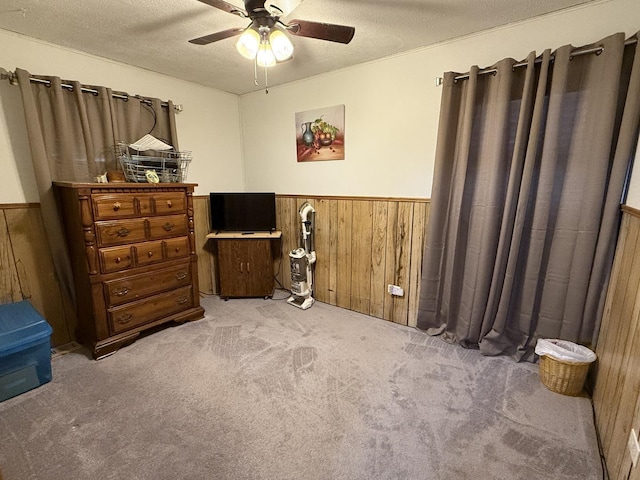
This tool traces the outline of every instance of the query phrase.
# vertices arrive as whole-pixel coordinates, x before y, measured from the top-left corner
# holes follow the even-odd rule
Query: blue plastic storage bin
[[[0,305],[0,401],[4,401],[48,382],[52,379],[50,339],[52,328],[27,301]]]

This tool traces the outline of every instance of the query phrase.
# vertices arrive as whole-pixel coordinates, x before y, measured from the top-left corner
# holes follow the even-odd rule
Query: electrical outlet
[[[630,454],[633,466],[635,467],[637,463],[640,456],[640,445],[638,441],[638,436],[635,430],[636,429],[632,429],[628,441],[628,447]]]
[[[389,293],[394,296],[402,296],[404,295],[404,291],[402,287],[390,284],[388,286],[388,293]]]

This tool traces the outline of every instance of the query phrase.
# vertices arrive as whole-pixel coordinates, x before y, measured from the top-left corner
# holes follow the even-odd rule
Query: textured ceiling
[[[259,72],[259,86],[254,85],[254,63],[240,56],[235,49],[235,37],[204,46],[189,44],[190,39],[234,27],[246,27],[247,20],[193,0],[1,0],[0,5],[0,28],[91,54],[191,81],[236,94],[242,94],[264,88],[263,72]],[[294,59],[269,69],[269,85],[274,86],[380,58],[584,3],[591,0],[305,0],[283,20],[295,18],[354,26],[356,33],[350,44],[346,45],[296,36],[291,38],[295,48]],[[242,0],[228,0],[242,8]]]

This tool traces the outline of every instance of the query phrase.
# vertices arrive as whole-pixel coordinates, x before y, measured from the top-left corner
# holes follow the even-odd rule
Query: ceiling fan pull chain
[[[264,67],[265,75],[265,94],[267,94],[269,93],[268,86],[268,68],[266,67]]]
[[[259,84],[257,78],[257,58],[258,57],[254,58],[254,83],[257,87]]]

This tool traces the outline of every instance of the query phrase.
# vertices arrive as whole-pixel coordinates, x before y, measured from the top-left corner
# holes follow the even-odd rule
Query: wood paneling
[[[640,479],[640,467],[633,468],[627,446],[627,442],[631,429],[635,428],[636,432],[640,431],[640,217],[637,211],[624,207],[623,218],[596,352],[598,357],[594,373],[595,377],[593,399],[596,414],[596,425],[601,437],[605,456],[611,480]]]
[[[53,262],[49,250],[46,246],[46,239],[39,205],[34,204],[2,206],[0,210],[0,304],[28,300],[53,328],[51,340],[54,347],[70,342],[73,338],[72,332],[75,319],[72,306],[65,304],[63,300],[66,296],[62,294],[59,282],[54,272]]]
[[[372,225],[371,267],[370,298],[370,315],[380,318],[384,318],[384,310],[385,298],[388,293],[385,287],[385,278],[387,251],[387,218],[389,206],[387,201],[374,201],[372,207],[373,212]]]
[[[16,261],[14,257],[11,239],[8,228],[5,210],[2,210],[0,216],[0,304],[16,302],[20,301],[24,299],[17,274]]]
[[[215,262],[217,257],[213,255],[214,242],[207,239],[206,235],[210,233],[209,206],[209,197],[201,196],[193,196],[196,253],[198,257],[198,271],[199,287],[200,291],[208,294],[212,294],[217,291],[215,274],[216,268]]]
[[[428,223],[428,214],[429,212],[427,203],[418,203],[414,205],[414,213],[412,226],[413,236],[411,244],[409,275],[408,317],[408,325],[414,327],[417,325],[417,319],[419,300],[422,263],[422,259],[426,237],[426,227]]]
[[[362,313],[370,314],[370,304],[372,273],[372,243],[373,233],[372,222],[373,202],[369,201],[352,201],[352,232],[355,232],[351,239],[351,277],[357,279],[350,288],[351,294],[350,302],[352,310]]]
[[[352,278],[351,273],[352,236],[356,233],[361,233],[354,231],[352,222],[353,204],[353,200],[343,200],[338,202],[337,207],[338,211],[337,226],[337,250],[336,254],[337,260],[337,264],[336,305],[343,308],[350,309],[351,305],[351,300]],[[317,259],[323,258],[319,252],[317,252]],[[353,280],[358,282],[358,279]]]
[[[316,250],[325,251],[330,251],[331,239],[330,205],[331,201],[326,199],[321,199],[314,202],[314,207],[316,211],[315,232],[315,246]],[[331,264],[330,260],[316,264],[316,274],[315,287],[316,299],[321,302],[330,303],[331,295],[330,266]]]
[[[281,253],[283,266],[278,275],[278,279],[286,288],[290,288],[288,252],[298,246],[300,227],[298,209],[306,200],[316,208],[316,226],[315,247],[317,258],[315,269],[315,296],[316,300],[406,325],[415,325],[424,240],[424,235],[429,209],[428,200],[346,197],[311,197],[278,195],[276,200],[278,217],[277,224],[283,235]],[[404,290],[404,297],[391,296],[386,289],[388,284],[400,285]]]

